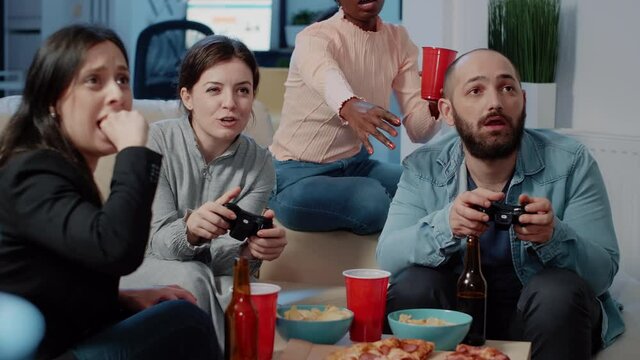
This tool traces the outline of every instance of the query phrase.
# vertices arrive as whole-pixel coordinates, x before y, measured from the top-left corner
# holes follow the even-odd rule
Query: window
[[[207,24],[216,34],[221,34],[240,39],[253,51],[265,51],[278,47],[278,23],[275,18],[278,13],[273,6],[280,0],[189,0],[187,7],[187,19]]]

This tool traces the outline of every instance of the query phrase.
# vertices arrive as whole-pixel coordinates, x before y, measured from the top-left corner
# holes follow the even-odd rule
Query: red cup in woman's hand
[[[442,96],[442,92],[446,70],[456,57],[457,51],[436,47],[422,47],[423,54],[422,65],[421,95],[423,99],[438,101]]]

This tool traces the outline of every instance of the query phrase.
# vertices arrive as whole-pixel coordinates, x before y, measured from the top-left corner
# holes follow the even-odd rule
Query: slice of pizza
[[[347,348],[336,351],[330,354],[326,359],[329,360],[426,360],[433,351],[435,347],[433,343],[427,341],[415,339],[400,339],[393,337],[374,342],[355,344]]]
[[[332,352],[325,360],[360,360],[362,356],[367,355],[374,359],[378,358],[384,354],[377,351],[377,348],[370,343],[359,343],[346,348]]]
[[[499,350],[495,348],[487,346],[472,346],[464,344],[460,344],[456,347],[456,351],[450,354],[448,354],[445,360],[510,360],[510,358]]]

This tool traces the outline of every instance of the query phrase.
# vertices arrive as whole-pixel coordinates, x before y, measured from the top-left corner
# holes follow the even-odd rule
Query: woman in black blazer
[[[37,350],[36,358],[67,357],[101,359],[214,359],[220,355],[210,317],[196,307],[194,297],[182,288],[172,286],[143,290],[118,291],[120,277],[135,270],[142,262],[148,237],[152,202],[155,193],[162,156],[145,147],[148,127],[144,117],[132,110],[132,95],[129,83],[129,67],[124,46],[114,31],[90,25],[74,25],[62,29],[50,36],[36,55],[28,72],[22,102],[0,138],[0,291],[18,295],[30,301],[43,313],[46,325],[44,338]],[[99,158],[116,152],[117,156],[109,197],[103,202],[92,176]]]

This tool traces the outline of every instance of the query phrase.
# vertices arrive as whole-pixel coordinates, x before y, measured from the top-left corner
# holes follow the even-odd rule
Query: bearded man
[[[460,56],[448,69],[439,110],[446,122],[457,130],[417,150],[403,161],[403,172],[377,247],[377,259],[380,267],[393,273],[388,293],[387,312],[412,308],[456,308],[456,283],[461,271],[467,236],[480,237],[482,271],[487,281],[486,338],[500,340],[532,341],[532,359],[588,359],[601,348],[609,344],[625,330],[618,305],[607,292],[619,266],[619,251],[606,190],[597,164],[583,144],[553,131],[525,129],[525,97],[517,70],[506,57],[492,50],[479,49]],[[519,225],[497,226],[483,210],[495,202],[523,206],[526,213],[519,216]]]

